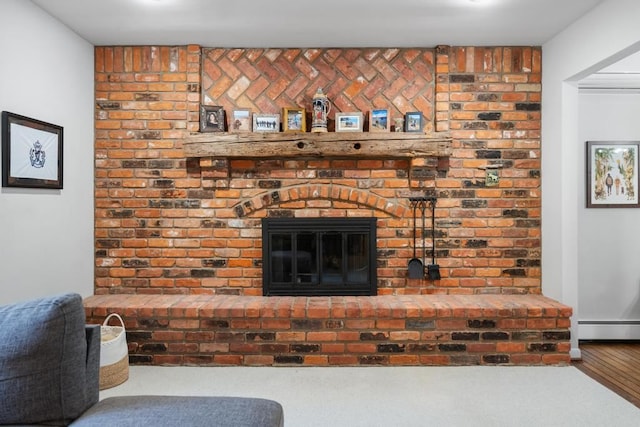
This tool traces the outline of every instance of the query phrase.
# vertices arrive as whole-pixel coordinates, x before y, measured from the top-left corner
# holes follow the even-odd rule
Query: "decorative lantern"
[[[311,132],[327,132],[328,114],[331,108],[331,104],[327,97],[323,92],[321,88],[318,89],[312,100],[313,108],[313,113]]]

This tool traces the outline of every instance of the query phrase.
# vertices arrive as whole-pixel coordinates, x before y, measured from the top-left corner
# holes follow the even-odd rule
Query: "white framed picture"
[[[336,113],[335,118],[335,128],[336,132],[363,132],[363,114],[360,112],[345,112],[343,113]]]
[[[253,114],[253,132],[280,132],[280,114]]]
[[[635,208],[640,207],[640,200],[638,195],[640,142],[634,141],[587,141],[587,208]]]

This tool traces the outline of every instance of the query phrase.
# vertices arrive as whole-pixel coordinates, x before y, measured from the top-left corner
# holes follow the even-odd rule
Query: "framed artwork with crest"
[[[2,187],[24,187],[58,189],[63,189],[63,127],[5,111],[2,111]]]

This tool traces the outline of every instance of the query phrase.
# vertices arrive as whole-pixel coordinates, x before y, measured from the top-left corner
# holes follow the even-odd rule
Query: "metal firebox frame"
[[[262,259],[263,275],[263,296],[290,296],[377,295],[377,277],[376,218],[263,218],[262,223],[262,231],[263,255]],[[323,268],[320,264],[322,259],[322,238],[323,233],[339,233],[342,237],[342,254],[346,254],[346,236],[356,234],[368,234],[366,280],[349,280],[347,273],[347,255],[341,256],[342,279],[339,283],[323,281],[322,276]],[[308,255],[304,253],[298,253],[296,246],[296,236],[300,233],[315,233],[318,244],[316,259],[311,261],[315,263],[316,271],[319,276],[314,283],[301,283],[298,278],[302,276],[297,270],[299,258]],[[291,234],[292,248],[285,254],[279,254],[283,263],[287,263],[287,270],[291,271],[290,278],[278,280],[271,280],[278,275],[272,270],[272,266],[279,263],[273,259],[272,236],[276,234]]]

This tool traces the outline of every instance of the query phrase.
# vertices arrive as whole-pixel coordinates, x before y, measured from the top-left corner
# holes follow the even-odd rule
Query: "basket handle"
[[[103,326],[108,326],[108,324],[109,320],[113,317],[117,318],[124,329],[124,322],[120,315],[116,313],[112,313],[106,317],[103,323]]]

